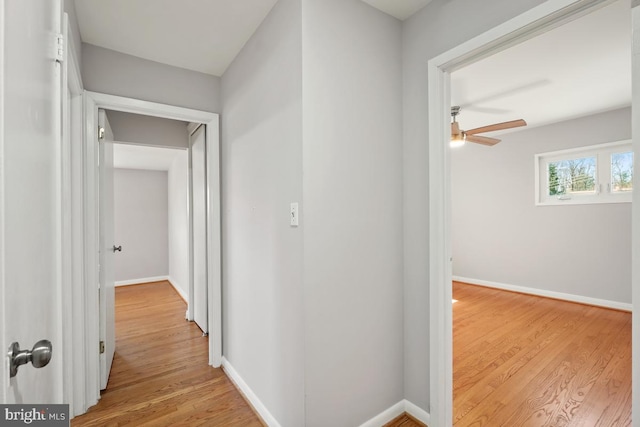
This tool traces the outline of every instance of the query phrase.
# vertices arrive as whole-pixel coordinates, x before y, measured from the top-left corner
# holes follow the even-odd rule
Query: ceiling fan
[[[460,106],[451,106],[451,113],[452,118],[451,129],[451,134],[450,147],[456,147],[464,145],[466,141],[485,145],[492,146],[501,141],[500,139],[478,135],[476,134],[508,129],[527,125],[526,121],[521,119],[500,123],[493,124],[469,130],[461,130],[457,121],[456,118],[460,113]]]

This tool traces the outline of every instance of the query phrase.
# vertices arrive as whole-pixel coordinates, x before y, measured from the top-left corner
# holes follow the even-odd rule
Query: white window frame
[[[611,156],[616,153],[633,152],[631,140],[622,140],[613,142],[550,152],[535,154],[535,205],[540,206],[574,205],[583,204],[619,203],[628,203],[632,201],[632,195],[633,191],[612,193],[611,175]],[[589,194],[553,196],[548,194],[548,164],[564,160],[578,159],[586,157],[596,157],[596,179],[595,192]]]

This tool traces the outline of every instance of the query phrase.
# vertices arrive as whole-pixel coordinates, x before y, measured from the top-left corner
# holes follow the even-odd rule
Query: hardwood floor
[[[631,313],[612,310],[496,290],[453,282],[453,298],[459,301],[453,305],[454,377],[454,423],[455,427],[472,426],[603,426],[631,426]]]
[[[410,416],[405,413],[386,424],[382,427],[425,427],[425,424],[422,423]]]
[[[208,366],[208,345],[200,330],[194,323],[184,320],[186,305],[167,281],[149,284],[116,288],[116,352],[107,389],[103,393],[100,402],[87,413],[72,420],[71,426],[198,426],[263,426],[261,421],[221,369],[215,369]]]
[[[631,426],[631,313],[624,312],[501,291],[453,282],[453,297],[459,301],[453,305],[454,333],[454,426],[507,426],[592,427]],[[184,320],[185,304],[167,282],[153,284],[116,288],[116,354],[108,387],[99,403],[86,414],[72,420],[72,426],[193,426],[263,426],[260,420],[223,372],[207,366],[207,344],[197,326]],[[403,414],[385,427],[424,427],[422,423]]]

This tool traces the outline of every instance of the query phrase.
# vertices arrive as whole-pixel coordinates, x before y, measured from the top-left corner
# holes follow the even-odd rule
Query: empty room
[[[454,135],[467,137],[464,145],[451,148],[452,182],[453,321],[454,425],[473,425],[481,420],[491,420],[491,425],[627,425],[631,416],[631,199],[633,164],[631,141],[631,72],[629,3],[621,0],[583,17],[452,73],[452,96]]]

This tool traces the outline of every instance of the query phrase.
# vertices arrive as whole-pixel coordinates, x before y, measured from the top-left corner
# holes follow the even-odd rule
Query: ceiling
[[[621,0],[593,13],[452,73],[452,105],[460,105],[462,109],[459,120],[464,130],[493,123],[523,118],[533,127],[631,105],[631,42],[629,0]],[[222,74],[278,0],[75,0],[81,36],[85,42],[151,60],[218,76]],[[431,0],[361,0],[402,20],[427,4]]]
[[[406,19],[422,8],[433,0],[361,0],[372,6],[400,20],[404,20]]]
[[[182,153],[186,153],[186,150],[167,148],[162,148],[147,146],[123,144],[113,144],[114,160],[114,167],[124,169],[136,169],[149,170],[168,171],[176,157]]]
[[[221,76],[278,0],[75,0],[75,7],[82,40],[87,43],[149,60],[216,76]],[[399,19],[406,18],[432,0],[362,0]]]
[[[278,0],[74,0],[82,41],[87,43],[150,60],[217,76],[220,77]]]
[[[529,128],[611,110],[631,105],[631,29],[629,0],[621,0],[574,21],[452,73],[451,78],[451,105],[460,105],[462,110],[458,120],[463,130],[490,124],[522,118],[528,122]]]

